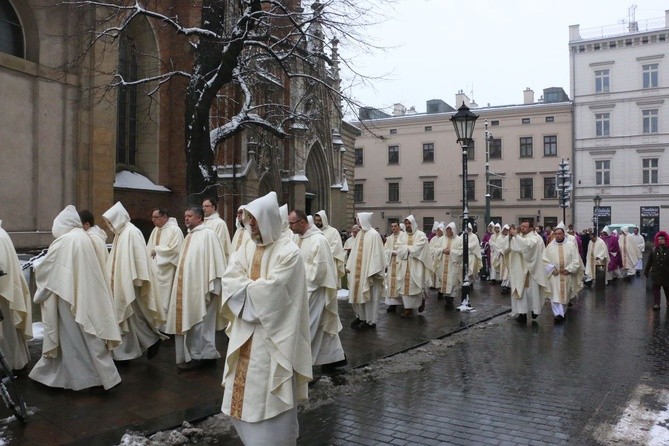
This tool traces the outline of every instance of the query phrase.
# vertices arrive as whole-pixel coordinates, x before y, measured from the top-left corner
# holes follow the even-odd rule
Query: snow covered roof
[[[147,177],[138,173],[125,170],[123,170],[116,173],[115,180],[113,187],[123,189],[132,189],[161,192],[171,192],[171,190],[163,186],[155,184]]]

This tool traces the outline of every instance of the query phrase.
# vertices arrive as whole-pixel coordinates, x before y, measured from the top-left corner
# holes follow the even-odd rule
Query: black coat
[[[653,285],[669,286],[669,248],[666,246],[661,246],[654,248],[650,255],[646,266],[644,272],[647,276],[649,271],[653,281]]]

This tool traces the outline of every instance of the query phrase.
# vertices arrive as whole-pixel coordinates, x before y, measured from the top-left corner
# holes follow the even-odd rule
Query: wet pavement
[[[661,391],[669,388],[668,366],[669,316],[664,303],[660,312],[650,310],[652,299],[642,279],[607,287],[604,294],[588,289],[584,290],[562,325],[554,325],[548,304],[536,321],[522,326],[508,317],[508,296],[500,296],[498,286],[477,283],[472,300],[476,313],[445,311],[442,303],[431,293],[425,313],[407,320],[386,312],[382,304],[376,330],[356,331],[347,326],[353,318],[349,304],[339,301],[343,327],[341,336],[349,361],[346,374],[338,375],[329,389],[319,381],[312,390],[312,399],[323,398],[300,412],[300,445],[403,444],[575,444],[632,444],[619,420],[635,416],[626,411],[635,398],[650,411],[668,407]],[[184,420],[197,420],[220,411],[222,360],[213,368],[179,373],[174,363],[174,345],[167,343],[154,360],[140,359],[119,369],[124,382],[109,392],[95,391],[73,392],[48,389],[21,375],[20,384],[29,406],[37,408],[25,428],[14,421],[5,422],[0,436],[10,444],[117,444],[126,430],[149,433],[179,425]],[[218,439],[220,444],[240,444],[238,439],[226,436]],[[225,352],[224,336],[220,336],[219,351]]]

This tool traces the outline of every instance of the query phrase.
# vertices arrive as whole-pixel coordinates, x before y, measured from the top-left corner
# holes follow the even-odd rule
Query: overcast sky
[[[384,23],[369,28],[367,32],[373,43],[388,48],[373,55],[353,54],[343,46],[343,57],[352,57],[356,68],[367,75],[385,77],[368,86],[356,82],[351,91],[352,97],[366,105],[389,111],[396,102],[415,107],[418,112],[425,112],[425,100],[442,99],[454,107],[454,93],[462,89],[481,106],[523,103],[522,91],[528,86],[535,91],[535,99],[539,98],[544,87],[562,87],[569,95],[569,25],[579,24],[581,30],[619,24],[621,31],[628,21],[631,3],[618,0],[566,0],[556,1],[534,0],[396,0],[384,13]],[[664,11],[669,8],[668,0],[636,0],[635,18],[642,30],[647,19],[664,18]],[[344,69],[345,82],[354,80]]]

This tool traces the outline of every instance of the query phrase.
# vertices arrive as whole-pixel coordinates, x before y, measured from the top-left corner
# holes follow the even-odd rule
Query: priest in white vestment
[[[114,303],[115,315],[119,324],[123,342],[113,351],[114,359],[118,361],[132,360],[139,357],[146,351],[149,359],[154,357],[164,337],[157,329],[165,323],[165,314],[159,300],[154,276],[144,238],[140,230],[130,222],[130,216],[121,203],[118,202],[103,214],[103,218],[115,235],[106,268]]]
[[[110,290],[89,237],[83,229],[76,209],[70,204],[54,220],[52,231],[55,239],[49,247],[47,254],[35,269],[35,276],[37,288],[34,299],[41,307],[44,334],[41,357],[29,374],[30,378],[50,387],[79,390],[97,386],[109,389],[120,383],[121,379],[114,364],[111,351],[121,342],[119,327],[115,317]]]
[[[215,332],[225,328],[226,323],[220,314],[221,298],[221,280],[227,264],[216,233],[203,224],[204,216],[202,208],[193,205],[184,212],[184,220],[189,233],[182,244],[167,313],[166,333],[175,335],[175,350],[177,367],[183,371],[211,364],[221,356],[216,347]]]
[[[229,340],[223,379],[224,390],[222,412],[230,416],[237,432],[245,445],[295,445],[299,432],[297,413],[298,401],[307,399],[307,385],[312,377],[312,367],[309,322],[309,307],[305,266],[298,247],[291,239],[282,236],[281,219],[275,191],[246,204],[244,223],[253,240],[231,255],[230,263],[222,279],[223,314],[230,322],[226,330]]]
[[[455,222],[451,222],[443,229],[444,235],[440,240],[436,254],[437,266],[437,270],[436,274],[438,289],[438,297],[442,297],[446,299],[445,307],[450,310],[453,306],[454,299],[460,297],[462,284],[462,240],[461,236],[456,235],[457,228]],[[459,255],[455,254],[459,252]]]
[[[218,208],[218,201],[214,198],[207,198],[203,200],[202,207],[205,217],[204,224],[215,232],[219,239],[225,256],[226,263],[233,250],[227,224],[220,216],[217,210]]]
[[[508,265],[509,241],[508,233],[511,227],[506,223],[502,228],[500,235],[496,238],[494,243],[495,245],[493,252],[493,267],[497,272],[497,277],[498,281],[501,285],[501,294],[510,294],[510,283]]]
[[[432,232],[434,233],[428,244],[429,251],[432,258],[432,272],[429,276],[429,282],[428,284],[430,288],[439,288],[438,284],[439,280],[436,276],[437,266],[437,251],[439,251],[439,246],[441,242],[442,237],[444,236],[445,224],[441,222],[435,222]]]
[[[288,219],[288,205],[284,203],[279,209],[282,235],[295,242],[295,234],[291,230],[289,226]]]
[[[360,226],[356,224],[354,224],[351,228],[350,235],[344,242],[343,244],[343,248],[346,254],[347,261],[354,243],[355,243],[355,238],[359,232],[360,230]]]
[[[424,310],[425,302],[425,293],[433,267],[431,254],[429,248],[429,242],[425,233],[419,229],[416,221],[413,215],[409,215],[404,220],[406,230],[401,234],[399,244],[397,248],[397,256],[402,262],[402,270],[399,276],[399,282],[400,294],[402,298],[404,310],[401,317],[408,318],[413,315],[413,310],[417,309],[420,313]]]
[[[553,239],[546,247],[543,253],[543,262],[549,285],[549,292],[555,323],[564,322],[567,306],[570,300],[576,296],[583,286],[581,278],[582,264],[577,244],[567,239],[564,225],[558,225],[553,232]]]
[[[146,249],[150,257],[156,283],[158,298],[164,314],[167,315],[167,311],[171,295],[174,278],[184,237],[183,233],[174,217],[170,217],[165,209],[157,208],[152,210],[152,220],[154,224],[154,228],[148,240]]]
[[[618,244],[620,249],[621,263],[621,272],[623,277],[628,281],[636,275],[636,268],[639,261],[642,257],[642,254],[639,248],[638,242],[630,235],[628,226],[623,226],[621,229],[621,233],[618,239]]]
[[[109,254],[107,247],[107,240],[108,236],[106,232],[96,224],[92,213],[88,210],[83,210],[78,212],[81,220],[82,226],[93,243],[96,253],[102,267],[103,271],[106,275],[106,265]]]
[[[639,232],[639,228],[633,228],[633,234],[630,235],[630,239],[637,243],[638,248],[639,246],[640,257],[636,265],[636,276],[640,276],[641,272],[644,268],[643,267],[643,253],[645,250],[645,240],[643,236]]]
[[[250,238],[248,231],[246,230],[243,221],[244,213],[243,211],[244,207],[243,205],[238,208],[236,217],[235,221],[235,225],[236,229],[232,241],[232,248],[233,252],[239,250]]]
[[[315,226],[320,229],[323,233],[330,246],[337,270],[337,283],[339,284],[340,280],[345,274],[346,254],[344,250],[341,235],[337,229],[330,225],[326,212],[321,210],[313,216]]]
[[[337,271],[329,243],[319,228],[308,224],[306,214],[300,210],[293,210],[289,215],[289,223],[292,231],[297,237],[297,243],[305,265],[309,306],[312,362],[313,366],[322,366],[321,370],[325,372],[332,372],[336,366],[345,366],[345,354],[339,336],[342,327],[338,311],[337,292]]]
[[[479,272],[483,266],[481,248],[481,243],[479,237],[473,231],[471,223],[468,223],[468,246],[469,244],[468,253],[469,259],[468,263],[469,271],[469,278],[472,285],[479,275]]]
[[[602,266],[605,272],[604,277],[605,284],[608,284],[608,278],[606,274],[607,269],[607,265],[609,261],[609,251],[606,243],[595,233],[593,232],[589,233],[590,239],[586,255],[585,276],[585,285],[590,287],[596,280],[596,266]]]
[[[28,363],[30,358],[27,341],[32,338],[32,303],[29,289],[13,244],[8,234],[2,227],[2,220],[0,220],[0,270],[5,274],[0,277],[0,308],[3,318],[0,324],[0,345],[11,370],[18,370],[24,368]]]
[[[508,253],[512,314],[517,315],[518,322],[527,323],[527,313],[531,311],[533,320],[540,314],[544,301],[544,293],[548,293],[549,287],[542,259],[545,246],[542,238],[534,230],[526,220],[520,224],[520,232],[512,227],[509,232],[509,253]]]
[[[351,324],[352,328],[360,329],[375,328],[378,317],[378,303],[385,291],[384,282],[384,274],[387,265],[381,237],[377,231],[371,226],[373,212],[361,212],[357,214],[360,230],[355,237],[351,249],[346,265],[349,291],[349,301],[352,305],[356,318]]]
[[[496,266],[493,261],[496,257],[496,250],[497,246],[496,243],[497,239],[501,236],[501,226],[498,222],[493,225],[493,232],[488,241],[489,253],[488,258],[489,266],[489,281],[494,283],[498,283],[500,281],[499,276],[499,262]]]
[[[401,261],[397,256],[397,247],[399,243],[399,239],[401,232],[399,225],[396,221],[391,224],[391,233],[386,239],[384,246],[384,252],[386,256],[387,268],[385,279],[386,295],[385,301],[388,313],[395,313],[398,305],[402,304],[399,285],[399,272],[401,268]]]

